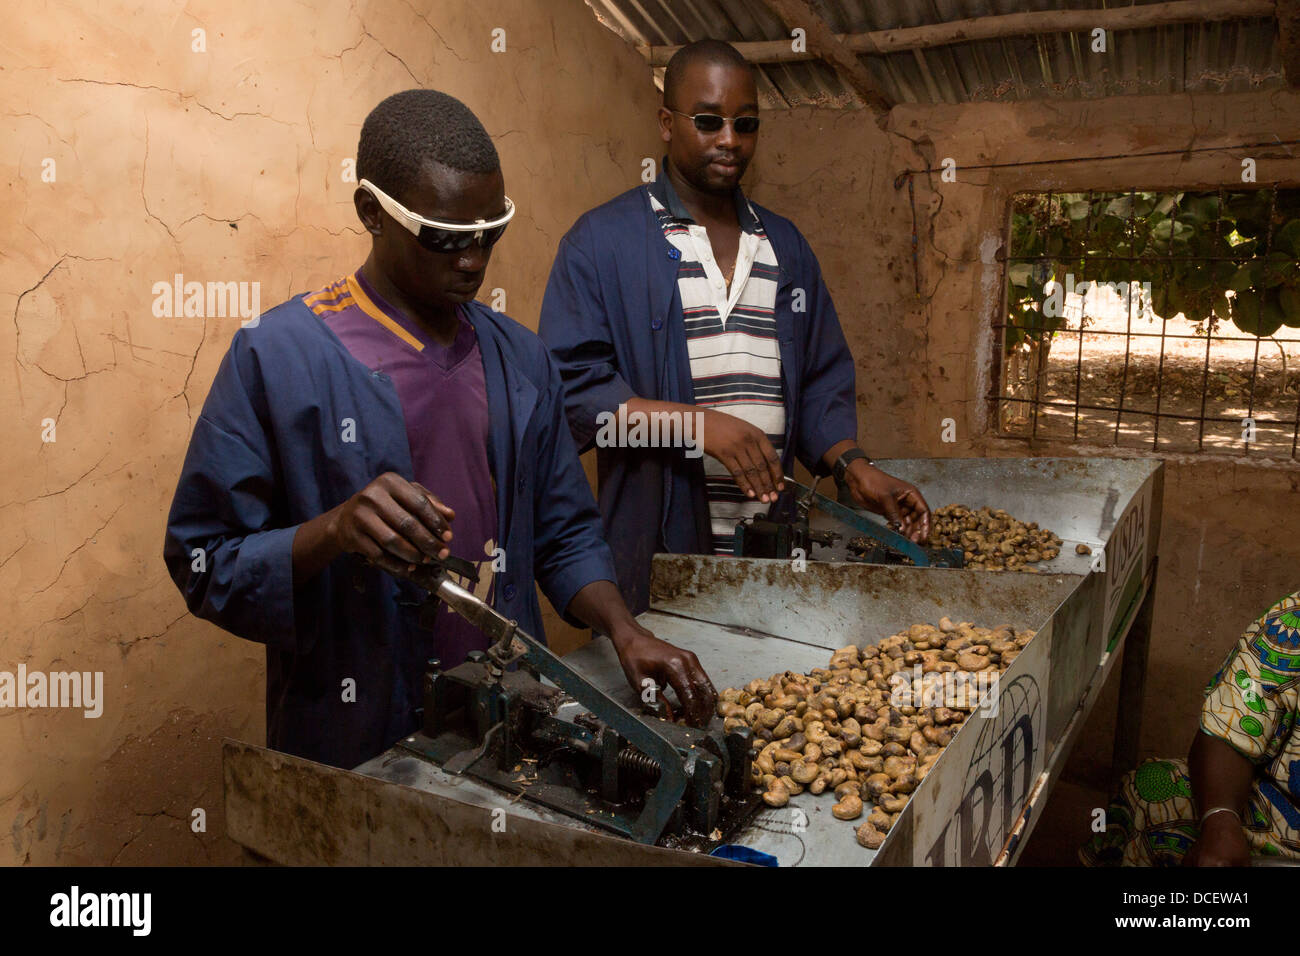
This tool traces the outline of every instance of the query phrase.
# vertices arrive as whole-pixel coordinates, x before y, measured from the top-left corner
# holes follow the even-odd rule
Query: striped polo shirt
[[[749,422],[764,432],[779,456],[783,453],[785,412],[775,314],[778,266],[774,251],[753,208],[737,188],[736,207],[742,231],[730,290],[714,256],[706,229],[692,219],[665,174],[646,188],[667,240],[680,252],[678,283],[696,406],[715,409]],[[747,498],[721,462],[706,454],[704,460],[714,553],[732,554],[736,522],[753,515],[766,513],[769,505]]]

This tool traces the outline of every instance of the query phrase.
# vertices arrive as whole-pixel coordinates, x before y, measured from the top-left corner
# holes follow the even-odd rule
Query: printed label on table
[[[997,711],[986,715],[981,707],[973,710],[962,730],[918,788],[912,812],[914,865],[922,866],[981,866],[993,863],[1028,800],[1035,782],[1045,765],[1050,651],[1053,633],[1049,621],[1000,678]]]
[[[1106,590],[1104,598],[1103,632],[1109,649],[1116,637],[1115,628],[1123,622],[1124,616],[1141,587],[1146,566],[1146,555],[1152,507],[1152,482],[1149,478],[1121,517],[1106,543]]]

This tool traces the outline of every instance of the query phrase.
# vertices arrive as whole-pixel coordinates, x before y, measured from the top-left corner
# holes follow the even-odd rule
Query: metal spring
[[[661,770],[660,765],[651,757],[631,747],[626,747],[618,755],[617,761],[619,768],[634,774],[646,777],[659,777]]]

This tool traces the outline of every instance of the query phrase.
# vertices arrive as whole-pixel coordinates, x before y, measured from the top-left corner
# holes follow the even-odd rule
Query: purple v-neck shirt
[[[335,284],[340,292],[322,317],[352,355],[373,371],[383,372],[393,381],[402,408],[415,479],[455,511],[451,555],[479,565],[479,583],[473,590],[490,603],[497,532],[495,491],[488,461],[489,413],[482,358],[474,328],[458,310],[459,328],[451,347],[440,346],[420,326],[386,302],[358,272]],[[460,664],[470,650],[487,648],[489,641],[483,633],[443,605],[436,616],[429,656],[437,656],[446,668]]]

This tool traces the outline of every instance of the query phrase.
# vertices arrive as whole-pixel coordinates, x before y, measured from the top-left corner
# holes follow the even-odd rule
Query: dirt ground
[[[1104,292],[1100,302],[1093,295],[1085,305],[1077,294],[1066,299],[1066,328],[1055,334],[1050,347],[1044,401],[1071,407],[1040,407],[1036,424],[1028,407],[1008,422],[1011,433],[1105,445],[1113,444],[1170,453],[1212,450],[1280,458],[1293,457],[1300,410],[1300,330],[1282,327],[1274,337],[1259,339],[1244,334],[1228,321],[1221,321],[1208,337],[1180,316],[1168,321],[1139,313],[1135,302],[1131,320],[1123,298]],[[1243,443],[1244,419],[1255,419],[1254,443]],[[1211,420],[1199,425],[1201,414]]]

